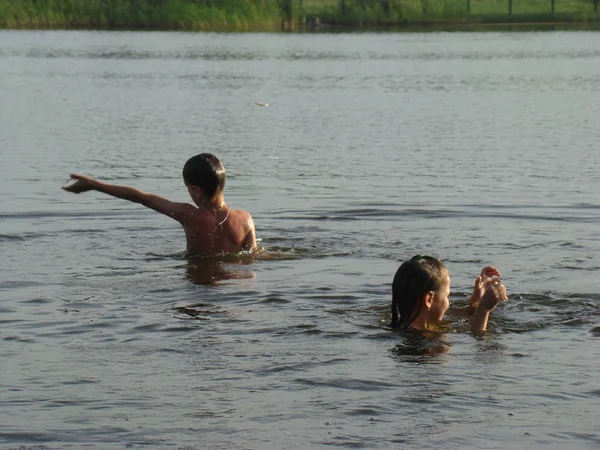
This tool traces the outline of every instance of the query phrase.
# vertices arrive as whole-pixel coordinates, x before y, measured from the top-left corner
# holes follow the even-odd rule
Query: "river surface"
[[[0,445],[4,448],[207,448],[266,449],[297,448],[600,448],[600,32],[288,34],[241,34],[0,31]],[[180,175],[185,160],[199,152],[217,153],[227,169],[226,202],[252,212],[263,253],[255,258],[187,260],[183,231],[176,222],[142,207],[93,192],[76,196],[59,189],[73,171],[151,191],[178,201],[190,201]],[[488,334],[478,339],[469,334],[466,318],[449,316],[444,334],[421,335],[389,330],[391,282],[399,263],[417,253],[431,253],[445,260],[452,276],[452,303],[462,306],[481,267],[492,263],[501,270],[511,298],[493,313]]]

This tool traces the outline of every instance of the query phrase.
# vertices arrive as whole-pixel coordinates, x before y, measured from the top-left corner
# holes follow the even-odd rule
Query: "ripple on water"
[[[510,300],[502,304],[494,311],[491,321],[492,327],[498,332],[520,333],[544,329],[551,327],[577,327],[593,321],[595,313],[600,310],[600,303],[598,303],[599,294],[568,294],[548,293],[544,294],[526,293],[510,294]]]
[[[28,304],[36,305],[40,305],[52,303],[54,302],[54,299],[44,298],[34,298],[30,299],[22,300],[21,303]]]
[[[283,298],[285,294],[273,292],[263,296],[263,297],[260,301],[261,303],[268,304],[284,304],[291,303],[291,300]]]
[[[600,326],[595,326],[597,327],[593,327],[590,331],[590,335],[591,334],[595,337],[600,337]]]
[[[317,377],[312,378],[295,378],[294,382],[312,387],[330,387],[347,390],[366,391],[382,391],[395,386],[393,383],[371,380],[366,380],[350,378],[339,378],[334,381],[328,379]]]
[[[33,344],[39,342],[36,340],[28,337],[18,336],[7,336],[2,339],[7,342],[30,343]]]
[[[0,438],[5,442],[11,444],[22,444],[17,449],[33,449],[46,450],[50,448],[53,448],[51,443],[60,442],[63,437],[63,434],[49,432],[45,433],[31,432],[0,432]],[[39,446],[33,445],[32,447],[29,443],[43,443],[46,445]]]
[[[29,287],[33,287],[44,286],[44,283],[40,282],[20,280],[19,281],[15,280],[14,281],[6,281],[0,282],[0,290],[17,289],[21,289]]]
[[[181,319],[204,320],[209,320],[215,317],[225,317],[230,316],[230,312],[224,309],[220,306],[204,303],[203,303],[186,306],[173,307],[173,310],[177,313],[174,317]]]
[[[331,358],[333,359],[319,361],[299,362],[283,364],[276,363],[268,365],[259,369],[258,372],[264,375],[283,372],[291,372],[296,373],[310,370],[316,368],[331,366],[334,366],[340,363],[348,363],[350,360],[346,358]]]

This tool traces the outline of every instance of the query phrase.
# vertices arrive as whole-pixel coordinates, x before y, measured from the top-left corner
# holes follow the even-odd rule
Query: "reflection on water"
[[[185,264],[186,278],[191,282],[198,285],[219,285],[222,281],[233,280],[250,279],[255,278],[256,274],[249,268],[257,261],[280,261],[293,260],[299,258],[306,251],[298,249],[279,247],[272,247],[267,250],[263,247],[259,247],[256,251],[250,253],[244,252],[233,254],[227,254],[215,255],[207,257],[197,257],[199,256],[188,257],[183,253],[179,253],[174,256],[178,259],[185,259],[187,263]]]
[[[476,338],[477,342],[476,349],[474,356],[475,361],[485,364],[492,364],[497,365],[501,363],[505,360],[507,354],[506,352],[510,349],[505,345],[504,345],[497,335],[486,334]],[[519,354],[516,357],[524,357],[527,355]]]
[[[425,364],[442,364],[448,361],[446,355],[451,354],[452,346],[446,333],[426,331],[419,331],[411,329],[396,333],[402,342],[395,345],[390,351],[399,362],[403,362]]]
[[[256,276],[254,272],[248,269],[241,268],[241,266],[250,266],[254,260],[252,255],[239,256],[237,255],[225,255],[221,257],[204,258],[190,257],[185,266],[187,279],[194,284],[201,285],[217,285],[224,281],[239,279],[251,279]]]

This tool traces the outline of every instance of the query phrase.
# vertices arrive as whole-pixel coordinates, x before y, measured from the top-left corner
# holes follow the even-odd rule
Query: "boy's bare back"
[[[189,255],[207,255],[219,253],[236,253],[242,251],[253,251],[256,246],[255,229],[252,217],[247,211],[230,209],[226,207],[215,213],[201,209],[190,204],[181,204],[183,209],[180,222],[184,229],[187,243],[187,251]]]

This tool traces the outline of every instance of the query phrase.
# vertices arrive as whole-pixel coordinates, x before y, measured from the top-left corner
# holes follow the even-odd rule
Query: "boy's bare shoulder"
[[[240,209],[234,210],[235,209],[230,209],[230,218],[234,219],[237,222],[241,224],[244,223],[249,227],[254,227],[254,224],[253,219],[249,212],[245,210]]]
[[[183,219],[182,222],[183,225],[196,226],[203,224],[212,226],[216,218],[206,211],[204,211],[194,205],[187,203],[179,204]],[[254,230],[254,223],[252,217],[248,211],[240,209],[234,209],[230,208],[226,216],[226,222],[235,229],[246,231]]]
[[[198,217],[197,212],[199,211],[197,207],[189,203],[177,203],[177,210],[178,210],[182,220],[181,221],[182,223],[190,220],[194,220]]]
[[[238,250],[247,251],[254,251],[257,247],[255,225],[252,217],[248,211],[242,210],[234,210],[230,213],[235,215],[231,224],[236,230],[240,239],[239,242]]]

